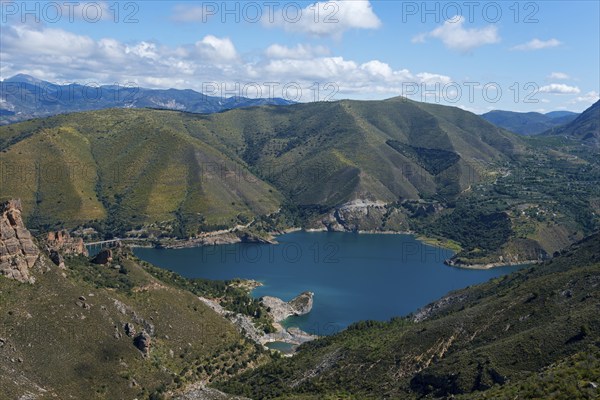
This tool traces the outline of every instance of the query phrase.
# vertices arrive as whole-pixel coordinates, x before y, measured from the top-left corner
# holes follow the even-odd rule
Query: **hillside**
[[[275,210],[282,198],[274,186],[293,204],[334,207],[356,199],[390,202],[403,198],[415,199],[438,194],[452,197],[493,168],[494,163],[508,160],[520,145],[516,138],[459,109],[428,105],[399,99],[381,102],[344,102],[306,104],[283,107],[261,107],[207,115],[151,110],[116,109],[57,116],[0,128],[0,147],[5,168],[1,197],[20,197],[29,211],[30,224],[37,227],[61,223],[68,227],[91,221],[105,221],[114,231],[118,222],[129,227],[177,219],[187,234],[194,234],[198,228],[229,226]],[[65,207],[62,213],[51,212],[58,203]]]
[[[600,148],[600,100],[599,100],[571,122],[563,126],[552,129],[544,133],[545,135],[562,136],[571,137],[597,148]]]
[[[279,358],[244,338],[233,325],[205,305],[197,296],[223,299],[233,307],[252,304],[247,293],[226,282],[189,280],[139,261],[127,248],[117,248],[90,262],[79,240],[64,234],[49,235],[48,241],[34,241],[22,222],[19,202],[4,203],[0,217],[0,249],[9,249],[8,262],[23,261],[20,254],[35,245],[37,252],[18,269],[28,277],[0,269],[0,386],[6,398],[83,398],[196,399],[200,398],[233,399],[236,394],[256,399],[281,398],[307,399],[336,398],[442,398],[452,394],[465,398],[514,398],[515,394],[533,393],[537,396],[558,392],[558,399],[593,399],[598,396],[600,322],[597,317],[600,282],[600,233],[582,240],[550,262],[451,293],[410,316],[385,322],[363,321],[354,324],[341,333],[304,344],[294,358]],[[5,265],[6,250],[0,264]]]
[[[543,260],[598,228],[600,190],[592,184],[600,177],[600,164],[593,149],[574,146],[572,142],[552,137],[522,138],[494,126],[475,115],[456,108],[394,98],[383,101],[345,101],[247,108],[203,115],[173,111],[140,109],[113,109],[56,116],[0,127],[0,199],[22,198],[28,225],[41,232],[62,228],[93,232],[93,237],[127,236],[155,242],[178,238],[205,243],[204,232],[235,230],[221,241],[266,239],[270,233],[293,227],[315,228],[336,231],[413,231],[442,241],[460,251],[452,262],[460,265],[518,263]]]
[[[524,113],[499,110],[494,110],[481,115],[483,119],[497,126],[518,134],[527,136],[540,134],[552,128],[564,125],[574,120],[579,114],[571,112],[561,111],[550,112],[545,114],[534,112],[530,112]]]
[[[300,104],[287,107],[266,107],[238,110],[206,116],[201,127],[193,135],[211,144],[218,140],[222,151],[232,151],[288,196],[294,204],[336,206],[357,199],[388,202],[437,194],[452,197],[495,167],[492,164],[507,160],[521,148],[518,138],[492,126],[474,115],[456,108],[419,103],[400,98],[393,98],[385,101],[344,101],[325,103]]]
[[[229,94],[221,96],[217,82],[207,84],[208,95],[193,90],[163,89],[150,89],[138,87],[133,84],[111,85],[99,85],[93,82],[87,85],[78,83],[61,85],[37,79],[27,75],[19,74],[0,82],[0,91],[3,95],[0,104],[0,125],[8,124],[36,118],[68,113],[111,108],[147,108],[168,109],[199,113],[212,113],[237,108],[263,105],[267,104],[288,105],[294,103],[280,98],[247,98],[238,93],[236,97]]]
[[[81,224],[108,226],[105,231],[122,233],[127,229],[159,223],[159,231],[185,237],[197,233],[199,229],[214,230],[240,223],[258,215],[276,211],[281,197],[274,188],[253,176],[243,161],[235,157],[230,157],[209,144],[197,140],[188,133],[185,125],[200,118],[189,114],[152,110],[116,109],[93,112],[72,114],[30,121],[0,128],[0,143],[3,171],[0,198],[21,197],[30,227],[47,230],[57,224],[71,229]]]
[[[73,246],[77,241],[63,235],[59,241],[31,241],[30,236],[20,217],[20,204],[15,201],[1,205],[0,213],[0,359],[0,398],[9,399],[160,399],[163,393],[176,391],[190,383],[201,383],[224,378],[266,361],[269,357],[261,347],[248,340],[230,323],[199,300],[198,294],[223,296],[224,282],[188,281],[188,287],[195,287],[194,294],[171,279],[159,279],[165,272],[137,260],[127,248],[112,249],[108,262],[90,261],[81,246]],[[17,263],[21,274],[16,275],[4,266]],[[21,252],[28,249],[30,258],[25,264]]]
[[[223,390],[256,398],[283,398],[306,399],[329,398],[446,398],[451,395],[465,395],[458,398],[514,398],[515,394],[535,393],[534,398],[544,398],[547,389],[554,387],[553,399],[592,399],[598,397],[600,321],[596,318],[600,295],[600,234],[585,239],[549,263],[530,268],[477,286],[453,292],[409,317],[386,322],[361,322],[336,335],[305,344],[295,357],[271,363],[218,386]],[[569,379],[566,371],[577,374],[581,380]],[[562,375],[552,376],[552,370]]]

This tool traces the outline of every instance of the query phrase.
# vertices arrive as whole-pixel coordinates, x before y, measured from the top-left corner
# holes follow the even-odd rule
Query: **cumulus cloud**
[[[395,68],[381,60],[374,59],[361,62],[338,56],[331,56],[327,48],[300,44],[289,47],[278,45],[270,46],[257,56],[246,59],[237,52],[233,42],[229,39],[208,35],[186,46],[167,46],[151,40],[127,43],[108,37],[99,40],[54,28],[24,25],[16,27],[8,26],[3,32],[1,54],[0,76],[6,78],[17,73],[26,73],[45,80],[61,83],[69,83],[134,84],[142,87],[192,89],[206,92],[206,85],[216,83],[218,87],[234,88],[257,84],[262,90],[262,96],[286,97],[281,88],[289,84],[302,88],[302,97],[293,100],[307,101],[328,99],[332,100],[345,97],[376,98],[397,96],[404,93],[406,83],[412,86],[444,84],[451,81],[450,77],[431,71],[412,71]],[[276,82],[274,91],[266,91],[265,86]],[[219,95],[219,91],[208,94]],[[231,96],[230,92],[222,95]]]
[[[265,55],[270,58],[283,59],[287,58],[290,59],[301,59],[310,58],[316,56],[328,55],[330,52],[328,48],[324,46],[314,46],[299,44],[294,47],[289,47],[277,44],[273,44],[265,50]]]
[[[369,0],[335,0],[337,1],[318,2],[301,9],[294,3],[294,8],[289,5],[278,10],[273,13],[264,14],[262,20],[263,25],[270,27],[277,27],[282,28],[286,31],[321,37],[340,37],[346,31],[352,29],[377,29],[382,25],[381,21],[374,12]]]
[[[569,75],[565,73],[559,72],[553,72],[548,76],[548,80],[549,79],[566,80],[571,79]]]
[[[464,28],[465,19],[461,16],[456,16],[446,21],[442,25],[427,33],[420,33],[412,38],[412,43],[424,43],[427,38],[433,38],[441,40],[447,48],[465,53],[484,45],[498,43],[500,39],[496,25],[491,25],[481,28],[474,28],[468,29]]]
[[[95,45],[94,40],[87,36],[74,34],[60,29],[50,28],[39,30],[27,25],[20,25],[16,26],[3,28],[3,51],[10,50],[16,51],[22,54],[39,55],[58,55],[62,57],[72,57],[89,56],[93,50]]]
[[[600,95],[598,92],[594,91],[590,91],[583,95],[577,97],[570,102],[571,104],[580,103],[586,103],[590,104],[594,103],[600,99]]]
[[[195,44],[198,53],[210,61],[222,62],[233,61],[238,57],[235,47],[229,38],[219,38],[212,35],[208,35]]]
[[[533,51],[547,48],[551,48],[556,47],[562,44],[559,40],[553,38],[545,41],[535,38],[528,42],[521,44],[515,46],[511,48],[511,50],[524,51]]]
[[[581,90],[577,87],[564,84],[560,84],[552,83],[553,84],[546,85],[539,88],[539,92],[543,93],[558,94],[579,94]]]

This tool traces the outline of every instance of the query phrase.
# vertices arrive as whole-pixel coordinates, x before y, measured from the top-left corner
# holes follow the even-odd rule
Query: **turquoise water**
[[[359,320],[388,320],[393,317],[406,315],[439,298],[450,291],[486,281],[519,269],[519,267],[504,267],[487,270],[468,270],[445,266],[443,261],[453,255],[451,251],[424,244],[409,235],[364,234],[319,232],[295,232],[277,237],[279,244],[241,244],[180,249],[135,248],[136,255],[142,259],[190,278],[224,279],[241,278],[258,280],[265,285],[252,291],[255,297],[267,295],[279,297],[287,301],[304,291],[315,292],[313,310],[305,316],[292,317],[285,321],[285,326],[296,326],[310,333],[321,335],[332,334]]]
[[[283,353],[288,354],[293,354],[297,345],[294,345],[289,343],[276,341],[277,342],[269,342],[265,344],[269,349],[278,350]]]

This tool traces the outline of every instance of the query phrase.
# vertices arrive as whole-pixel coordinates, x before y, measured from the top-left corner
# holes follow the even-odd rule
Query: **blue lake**
[[[410,235],[364,234],[319,232],[295,232],[277,237],[278,244],[239,244],[181,249],[161,249],[137,248],[134,253],[142,259],[190,278],[202,278],[224,280],[236,278],[255,279],[265,284],[252,292],[255,297],[267,295],[279,297],[287,301],[304,291],[315,292],[313,310],[305,316],[289,318],[284,325],[298,327],[310,333],[322,335],[332,334],[359,320],[388,320],[393,317],[406,315],[435,300],[452,290],[466,287],[518,270],[518,266],[497,268],[488,270],[469,270],[450,267],[442,263],[453,254],[448,250],[424,244]]]

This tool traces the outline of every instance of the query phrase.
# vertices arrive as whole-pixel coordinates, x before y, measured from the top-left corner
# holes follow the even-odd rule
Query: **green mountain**
[[[63,115],[1,127],[0,134],[1,163],[3,169],[0,198],[18,197],[22,199],[30,227],[49,229],[56,224],[70,228],[94,222],[105,224],[114,232],[150,224],[162,224],[162,230],[186,237],[200,229],[209,230],[235,225],[256,215],[269,213],[276,210],[282,197],[273,187],[253,176],[243,161],[236,157],[231,157],[214,147],[193,137],[187,129],[202,118],[195,115],[165,111],[115,109],[102,111]]]
[[[544,133],[546,135],[563,136],[575,138],[595,147],[600,147],[600,100],[599,100],[586,110],[573,121],[563,126],[552,129]]]
[[[334,207],[356,199],[388,202],[441,194],[455,196],[494,167],[494,163],[506,161],[522,146],[517,138],[460,109],[419,103],[397,98],[384,101],[348,101],[243,109],[209,115],[199,115],[168,111],[114,109],[59,116],[25,122],[0,128],[0,146],[4,171],[0,197],[20,197],[29,211],[29,223],[37,227],[59,224],[69,227],[93,221],[104,221],[114,229],[119,224],[130,227],[170,220],[183,228],[186,236],[202,228],[233,226],[254,216],[275,211],[284,197],[295,204]]]
[[[272,232],[296,226],[334,230],[413,231],[442,241],[459,252],[452,262],[461,264],[518,263],[542,260],[596,230],[600,221],[600,191],[593,183],[600,178],[600,166],[596,152],[556,137],[523,138],[498,128],[471,113],[455,108],[395,98],[383,101],[344,101],[247,108],[203,115],[173,111],[141,109],[113,109],[56,116],[0,127],[0,199],[22,198],[28,225],[43,232],[54,229],[94,228],[97,237],[128,236],[150,241],[195,237],[204,232],[232,229],[263,237]]]
[[[580,114],[564,111],[557,111],[544,114],[535,112],[530,112],[524,113],[499,110],[494,110],[481,115],[483,119],[497,126],[518,134],[527,136],[540,134],[552,128],[566,124],[574,120]]]
[[[454,196],[485,174],[491,164],[507,160],[519,150],[521,144],[517,138],[460,109],[410,101],[403,98],[395,98],[383,101],[343,101],[328,103],[301,104],[288,107],[266,107],[235,110],[203,117],[202,129],[196,130],[193,135],[216,146],[219,140],[221,150],[241,158],[264,178],[286,193],[295,204],[336,206],[357,199],[364,199],[391,202],[401,199],[417,199],[421,196],[441,193]]]
[[[385,322],[366,321],[354,324],[341,333],[302,345],[297,356],[276,361],[242,375],[218,386],[222,390],[255,398],[317,399],[328,398],[368,399],[395,398],[481,398],[496,399],[529,398],[594,399],[599,395],[598,382],[600,378],[600,321],[597,317],[598,299],[600,295],[600,234],[595,234],[578,243],[551,262],[531,268],[469,288],[453,292],[408,317]]]

